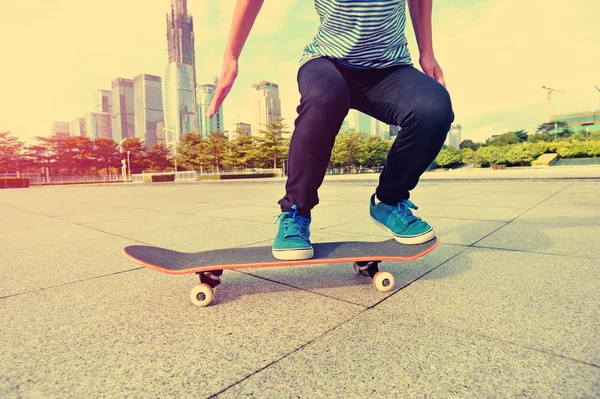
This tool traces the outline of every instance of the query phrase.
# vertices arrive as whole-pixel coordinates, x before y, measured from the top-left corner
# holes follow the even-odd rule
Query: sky
[[[462,125],[462,138],[483,141],[492,135],[519,129],[530,129],[546,120],[547,93],[542,86],[563,90],[552,95],[552,113],[570,113],[600,108],[600,94],[593,85],[600,87],[600,2],[596,0],[572,0],[568,2],[553,0],[433,0],[433,42],[435,55],[442,68],[452,100],[457,124]],[[111,89],[111,81],[117,77],[130,78],[142,73],[163,76],[167,62],[166,15],[170,10],[170,0],[125,1],[121,0],[29,0],[6,2],[0,15],[0,131],[10,131],[24,142],[33,142],[34,136],[50,136],[53,121],[69,121],[93,111],[95,92],[101,89]],[[225,125],[252,121],[252,83],[264,80],[279,83],[283,118],[293,128],[299,97],[296,75],[303,48],[315,35],[319,22],[312,0],[266,0],[240,58],[238,79],[224,104]],[[198,84],[211,83],[220,74],[222,58],[236,0],[188,0],[188,11],[194,17],[196,44],[196,64]],[[418,69],[418,48],[409,18],[406,32],[413,61]]]

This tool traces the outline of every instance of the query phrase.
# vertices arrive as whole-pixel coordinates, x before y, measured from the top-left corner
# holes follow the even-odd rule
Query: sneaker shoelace
[[[397,208],[392,212],[403,219],[407,222],[407,225],[417,221],[422,220],[418,217],[414,216],[410,209],[418,210],[418,207],[408,199],[403,199],[398,203]]]
[[[308,222],[308,218],[303,217],[297,215],[297,209],[292,209],[287,212],[281,213],[277,218],[276,222],[280,220],[283,226],[286,238],[295,236],[299,236],[304,238],[308,237],[306,233]]]

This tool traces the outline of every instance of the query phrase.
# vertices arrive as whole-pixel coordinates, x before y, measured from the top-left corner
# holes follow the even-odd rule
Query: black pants
[[[416,187],[420,177],[439,153],[454,120],[454,115],[449,94],[443,86],[427,75],[410,66],[402,66],[370,70],[352,70],[342,67],[330,59],[320,58],[305,63],[298,71],[298,81],[301,98],[288,156],[288,177],[285,196],[279,201],[282,211],[288,210],[293,204],[298,206],[300,215],[310,216],[310,212],[319,202],[317,191],[322,184],[331,155],[335,139],[350,109],[355,109],[388,124],[399,125],[401,129],[388,154],[376,191],[379,201],[392,205],[409,198],[409,191]]]

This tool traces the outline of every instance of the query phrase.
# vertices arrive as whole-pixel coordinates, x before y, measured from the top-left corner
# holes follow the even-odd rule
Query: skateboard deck
[[[180,252],[152,246],[136,245],[125,247],[122,252],[128,259],[147,268],[164,273],[177,275],[195,273],[200,276],[200,284],[193,288],[190,298],[196,306],[206,306],[212,302],[215,287],[220,283],[220,275],[222,270],[286,266],[296,266],[353,262],[355,272],[372,277],[376,288],[381,291],[388,291],[393,288],[394,280],[390,273],[379,270],[378,264],[383,261],[405,262],[417,259],[431,252],[438,244],[438,239],[434,238],[426,243],[411,245],[400,244],[393,239],[377,242],[358,241],[313,243],[314,255],[312,259],[298,260],[278,260],[272,254],[272,246],[230,248],[191,253]]]

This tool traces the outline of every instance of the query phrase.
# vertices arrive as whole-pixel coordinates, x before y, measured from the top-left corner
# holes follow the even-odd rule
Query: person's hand
[[[434,55],[431,51],[426,53],[421,53],[420,60],[420,64],[423,70],[423,72],[433,78],[445,87],[446,87],[445,81],[443,76],[443,72]]]
[[[237,58],[231,57],[225,57],[223,63],[222,70],[215,93],[213,100],[207,112],[207,117],[212,118],[217,112],[219,108],[230,91],[238,74],[238,62]]]

